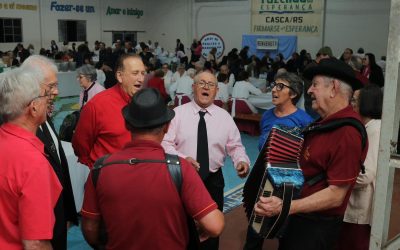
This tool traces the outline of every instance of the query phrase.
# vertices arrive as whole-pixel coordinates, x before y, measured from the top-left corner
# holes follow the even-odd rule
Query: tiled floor
[[[227,212],[241,204],[241,192],[245,180],[238,177],[232,163],[231,159],[227,157],[223,171],[225,182],[225,202],[224,211]],[[59,98],[55,104],[55,112],[53,116],[53,121],[57,130],[58,131],[64,117],[69,113],[73,112],[74,104],[78,103],[78,97],[71,97],[67,98]],[[92,249],[86,244],[79,227],[72,227],[68,233],[68,249],[75,250],[79,250]],[[257,143],[258,137],[253,137],[246,134],[242,134],[242,141],[250,158],[253,163],[258,155]]]

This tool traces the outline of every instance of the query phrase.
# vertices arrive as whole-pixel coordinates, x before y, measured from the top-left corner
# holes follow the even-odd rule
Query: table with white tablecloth
[[[248,99],[247,100],[254,106],[259,109],[267,110],[275,106],[272,103],[272,96],[271,92],[267,92],[269,93],[263,93],[260,95],[250,95]]]
[[[57,76],[58,80],[58,92],[59,92],[58,96],[61,97],[75,96],[79,96],[80,92],[81,92],[81,88],[77,80],[77,75],[76,71],[70,71],[66,72],[58,72]]]
[[[74,197],[76,208],[79,213],[83,205],[84,190],[84,186],[86,182],[89,172],[90,172],[88,167],[78,162],[73,150],[71,143],[63,141],[61,141],[68,163],[71,181]]]

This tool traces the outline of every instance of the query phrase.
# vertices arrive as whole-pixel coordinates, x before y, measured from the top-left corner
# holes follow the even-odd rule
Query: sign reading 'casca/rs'
[[[283,34],[303,36],[318,36],[321,34],[321,30],[323,18],[324,0],[252,0],[251,21],[251,32],[258,34]]]
[[[277,50],[278,48],[278,44],[279,40],[274,38],[260,38],[256,40],[256,48],[260,50]]]
[[[201,39],[200,39],[202,46],[202,56],[206,58],[208,58],[207,57],[209,53],[212,48],[217,48],[216,57],[219,58],[223,55],[225,48],[224,42],[222,38],[218,34],[212,33],[208,33],[204,35],[203,35]]]

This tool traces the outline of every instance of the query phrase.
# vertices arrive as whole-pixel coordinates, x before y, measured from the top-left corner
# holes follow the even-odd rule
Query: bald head
[[[213,104],[213,102],[215,99],[216,94],[218,90],[218,85],[216,77],[212,74],[208,72],[204,72],[197,74],[194,78],[193,91],[194,95],[194,99],[197,105],[198,105],[203,108],[206,108]]]

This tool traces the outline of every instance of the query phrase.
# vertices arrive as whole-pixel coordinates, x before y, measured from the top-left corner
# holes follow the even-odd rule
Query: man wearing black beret
[[[365,134],[359,126],[363,127],[359,116],[349,104],[354,90],[361,88],[362,84],[355,76],[351,67],[343,62],[333,58],[321,60],[318,66],[310,68],[304,72],[304,76],[313,81],[308,91],[312,99],[312,108],[322,117],[309,126],[304,132],[305,139],[299,162],[306,180],[302,190],[300,199],[292,201],[290,209],[291,218],[281,240],[279,249],[287,250],[292,249],[320,250],[327,249],[334,249],[340,230],[345,210],[353,187],[359,174],[361,165],[364,161],[368,148],[368,144]],[[277,197],[273,196],[266,198],[261,197],[259,202],[254,206],[257,214],[270,217],[278,215],[282,208],[282,201]]]

